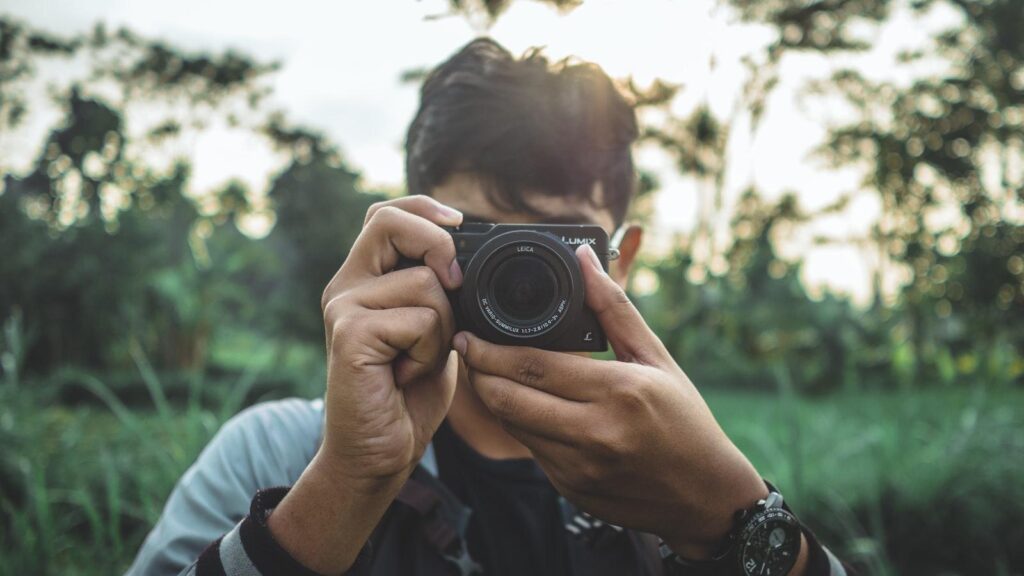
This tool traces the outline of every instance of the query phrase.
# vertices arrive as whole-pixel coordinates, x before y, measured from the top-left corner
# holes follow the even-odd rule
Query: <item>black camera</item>
[[[449,294],[458,330],[470,331],[482,338],[499,344],[528,346],[559,351],[605,351],[607,343],[596,316],[584,303],[584,287],[582,273],[574,251],[579,245],[590,244],[606,270],[608,266],[609,238],[601,226],[583,225],[465,223],[459,227],[446,227],[454,241],[458,262],[464,274],[462,288]],[[410,267],[418,263],[402,260],[398,268]]]

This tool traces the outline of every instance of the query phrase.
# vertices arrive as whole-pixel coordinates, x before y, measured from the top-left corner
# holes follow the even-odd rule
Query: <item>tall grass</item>
[[[766,477],[781,487],[797,513],[845,558],[863,567],[867,574],[955,574],[974,575],[1021,574],[1024,566],[1024,391],[1009,388],[979,387],[971,388],[840,395],[820,400],[731,392],[706,396],[726,431]]]
[[[869,575],[1010,575],[1024,571],[1024,390],[998,386],[859,394],[847,393],[819,399],[800,398],[784,385],[785,373],[779,373],[780,389],[775,394],[704,390],[705,396],[727,432],[767,478],[779,485],[796,511],[830,546]],[[135,350],[136,386],[147,390],[147,402],[127,404],[122,390],[91,374],[67,370],[45,381],[24,380],[5,366],[0,393],[0,574],[118,574],[126,568],[178,477],[226,419],[260,397],[252,391],[267,388],[268,368],[253,367],[227,379],[192,374],[184,396],[170,395],[166,379],[155,373],[141,353]],[[272,394],[315,393],[323,376],[315,373],[308,386],[293,384]],[[86,392],[89,402],[66,403],[68,388]]]
[[[183,403],[171,404],[164,384],[136,345],[131,351],[138,372],[136,382],[148,392],[149,405],[127,405],[114,388],[92,374],[68,368],[43,381],[19,382],[18,359],[10,351],[11,335],[17,333],[17,327],[7,331],[7,352],[0,389],[0,574],[114,574],[123,572],[151,524],[159,517],[163,503],[176,481],[224,421],[254,400],[251,393],[268,363],[260,361],[231,379],[207,380],[200,374],[191,375]],[[281,396],[295,392],[296,385],[272,395]],[[79,399],[70,406],[61,401],[67,395]],[[81,402],[83,390],[92,401]]]

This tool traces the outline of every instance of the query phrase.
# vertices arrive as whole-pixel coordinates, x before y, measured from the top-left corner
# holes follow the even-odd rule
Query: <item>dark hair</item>
[[[478,37],[428,74],[421,89],[420,107],[409,128],[405,144],[407,181],[410,194],[428,194],[455,172],[469,172],[483,177],[489,200],[502,208],[536,213],[524,194],[528,191],[545,195],[575,197],[611,210],[617,225],[622,223],[635,189],[635,176],[630,147],[639,134],[633,108],[598,65],[564,60],[551,65],[539,49],[532,49],[518,60],[492,39]],[[594,198],[593,187],[599,181],[603,187],[603,198]]]

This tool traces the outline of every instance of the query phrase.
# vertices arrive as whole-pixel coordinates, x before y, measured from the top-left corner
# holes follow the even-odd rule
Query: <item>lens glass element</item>
[[[556,299],[557,281],[554,273],[546,262],[540,258],[530,255],[516,255],[501,263],[494,272],[492,286],[495,305],[509,320],[525,324],[538,319],[549,311]]]

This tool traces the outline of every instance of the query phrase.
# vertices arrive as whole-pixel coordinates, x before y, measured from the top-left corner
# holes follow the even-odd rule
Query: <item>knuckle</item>
[[[420,325],[427,329],[436,328],[440,323],[440,314],[432,308],[426,307],[416,308]]]
[[[321,310],[324,314],[326,316],[327,309],[329,304],[333,297],[333,292],[332,288],[329,284],[322,292],[320,302]]]
[[[355,314],[351,312],[345,312],[335,309],[326,320],[332,336],[332,342],[335,347],[339,347],[349,340],[348,336],[352,335],[352,331],[359,323]]]
[[[620,310],[624,307],[633,306],[627,294],[623,288],[615,284],[604,297],[600,299],[601,303],[598,305],[599,309],[598,312]]]
[[[321,309],[324,313],[331,301],[341,293],[343,293],[345,280],[344,279],[344,273],[345,267],[343,263],[331,279],[326,285],[322,291],[320,301]]]
[[[543,362],[538,358],[528,354],[520,363],[516,371],[517,381],[530,387],[534,387],[543,382],[545,375],[545,367]]]
[[[492,400],[492,408],[500,419],[508,419],[513,418],[518,414],[519,406],[519,401],[518,394],[510,387],[506,386],[496,387],[493,393]]]
[[[630,414],[639,414],[646,413],[650,408],[654,392],[652,385],[644,381],[630,382],[619,386],[616,394],[619,405]]]
[[[408,196],[407,201],[410,206],[415,206],[421,209],[427,209],[439,203],[431,197],[421,194],[418,195]]]
[[[410,281],[411,285],[410,288],[420,294],[427,294],[432,293],[439,284],[439,282],[433,270],[425,266],[419,266],[409,269]]]
[[[340,295],[334,294],[329,296],[325,294],[322,304],[322,309],[324,321],[326,325],[331,326],[335,322],[339,315],[340,302],[339,301]]]
[[[611,299],[614,304],[619,305],[633,305],[627,294],[625,290],[621,286],[616,285],[611,295]]]
[[[353,299],[352,291],[348,290],[343,291],[333,291],[329,294],[324,295],[322,304],[322,308],[325,321],[329,321],[334,317],[336,317],[343,313],[342,311],[349,306]]]
[[[373,229],[387,226],[389,222],[393,221],[398,217],[401,210],[389,204],[387,204],[382,206],[372,213],[369,217],[366,227]]]
[[[378,201],[371,204],[366,213],[364,220],[364,225],[369,222],[375,213],[385,206],[388,205],[388,201]]]

